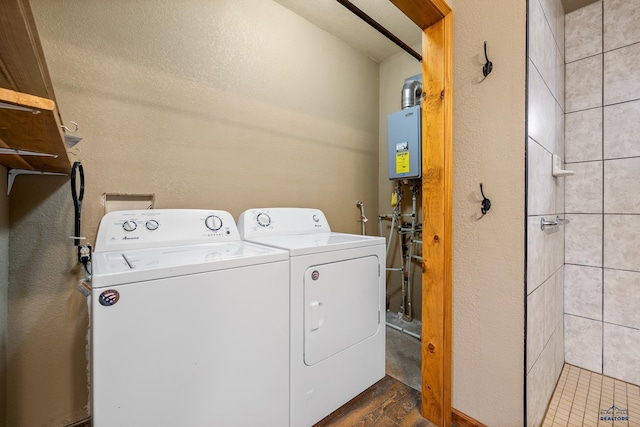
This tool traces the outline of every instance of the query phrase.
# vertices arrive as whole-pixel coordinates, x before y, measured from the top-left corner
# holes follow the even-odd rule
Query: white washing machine
[[[289,425],[289,329],[288,252],[241,241],[235,222],[229,213],[216,210],[145,210],[112,212],[104,215],[99,228],[93,260],[93,276],[91,300],[91,374],[93,427],[143,426],[156,427],[264,426],[281,427]]]
[[[345,234],[332,232],[323,212],[316,209],[286,208],[265,209],[251,209],[241,214],[238,225],[242,239],[272,247],[288,250],[290,257],[291,328],[291,427],[307,427],[313,425],[383,377],[385,372],[385,238]]]

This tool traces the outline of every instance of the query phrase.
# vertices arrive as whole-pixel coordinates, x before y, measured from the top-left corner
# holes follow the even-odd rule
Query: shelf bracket
[[[20,106],[3,102],[0,101],[0,109],[7,109],[21,111],[30,112],[33,114],[40,114],[40,111],[35,109]]]
[[[47,157],[58,158],[58,154],[43,153],[30,151],[11,148],[0,148],[0,155],[5,154],[12,154],[24,156],[34,156]]]
[[[8,173],[8,186],[7,195],[9,195],[16,177],[19,175],[49,175],[64,176],[68,174],[63,173],[49,172],[29,170],[17,169],[11,169]]]

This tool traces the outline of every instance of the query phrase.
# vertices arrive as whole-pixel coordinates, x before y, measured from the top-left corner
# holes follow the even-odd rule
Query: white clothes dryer
[[[216,210],[145,210],[112,212],[104,215],[99,228],[93,260],[93,273],[91,303],[91,402],[94,427],[139,426],[168,427],[182,426],[207,427],[216,425],[244,427],[254,425],[280,427],[289,425],[289,329],[288,256],[287,252],[241,241],[235,222],[228,212]]]
[[[383,377],[385,372],[385,238],[331,232],[328,222],[323,212],[317,209],[287,208],[248,209],[239,217],[238,224],[241,237],[247,241],[287,250],[290,256],[291,348],[290,364],[291,427],[310,427]]]

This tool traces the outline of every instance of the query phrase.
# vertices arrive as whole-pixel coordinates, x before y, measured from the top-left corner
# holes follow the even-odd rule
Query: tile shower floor
[[[567,364],[565,364],[547,411],[542,427],[577,427],[622,426],[629,427],[640,426],[640,387]]]

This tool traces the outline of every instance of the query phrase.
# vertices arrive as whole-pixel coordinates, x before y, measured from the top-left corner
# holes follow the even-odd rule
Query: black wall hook
[[[486,62],[483,67],[483,74],[485,78],[492,72],[492,68],[493,66],[492,62],[488,59],[487,52],[487,43],[485,40],[484,45],[484,51]]]
[[[484,184],[480,183],[480,188],[483,199],[481,203],[481,211],[483,216],[490,210],[491,206],[491,201],[487,198],[486,197],[483,192],[483,185]]]

